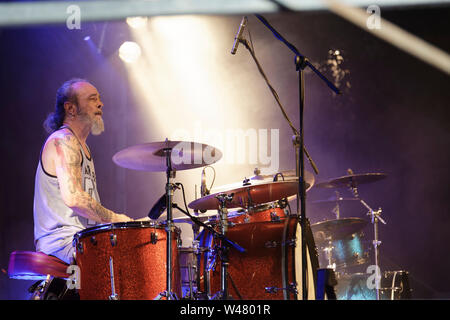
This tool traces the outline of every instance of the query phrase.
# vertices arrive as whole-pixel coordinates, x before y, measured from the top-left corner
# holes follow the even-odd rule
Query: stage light
[[[89,41],[91,39],[90,36],[86,36],[85,38],[84,36],[84,41]]]
[[[119,56],[124,62],[129,63],[135,62],[140,56],[141,54],[141,49],[139,45],[135,42],[130,41],[126,41],[120,46],[119,51]]]
[[[142,28],[146,26],[147,24],[148,18],[146,17],[128,17],[126,20],[127,23],[131,28],[136,29]]]

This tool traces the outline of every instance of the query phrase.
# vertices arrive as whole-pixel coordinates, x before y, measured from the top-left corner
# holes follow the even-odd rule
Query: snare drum
[[[81,273],[81,281],[79,291],[81,300],[123,299],[148,300],[157,298],[161,292],[166,291],[166,265],[167,235],[164,226],[156,224],[150,221],[129,222],[100,225],[86,229],[76,234],[74,238],[74,245],[76,249],[76,261]],[[178,244],[180,237],[180,231],[176,226],[172,236],[172,292],[181,298],[181,283],[178,256]]]
[[[226,237],[246,249],[246,253],[239,252],[233,248],[229,248],[228,255],[229,262],[228,271],[228,292],[234,299],[255,300],[291,300],[302,299],[301,289],[302,287],[301,228],[296,218],[289,217],[283,220],[272,222],[267,221],[237,224],[227,230]],[[211,251],[204,258],[203,280],[201,284],[210,297],[221,291],[221,275],[220,258],[215,254],[217,243],[207,231],[200,236],[204,245],[211,245]],[[308,299],[315,299],[316,271],[318,267],[317,253],[315,249],[314,240],[309,225],[306,230],[307,250],[307,277]]]

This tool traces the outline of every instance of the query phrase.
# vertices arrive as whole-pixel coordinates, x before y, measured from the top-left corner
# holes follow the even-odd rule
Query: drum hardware
[[[81,241],[77,241],[76,243],[76,247],[78,251],[82,254],[84,252],[83,243]]]
[[[117,294],[116,293],[115,289],[114,272],[113,259],[111,256],[109,259],[110,274],[111,288],[111,294],[108,298],[110,299],[108,300],[119,300],[119,298]]]
[[[267,241],[264,245],[265,248],[276,248],[278,244],[276,241]]]
[[[290,283],[288,287],[286,288],[269,287],[265,287],[265,292],[268,293],[274,294],[279,292],[280,291],[288,291],[296,295],[298,294],[297,285],[296,283]]]
[[[226,208],[249,208],[249,207],[276,201],[294,195],[298,189],[298,183],[295,181],[286,181],[274,182],[266,182],[255,184],[256,185],[240,186],[211,194],[195,200],[189,203],[189,208],[200,211],[205,210],[219,210],[219,200],[216,198],[221,194],[231,195],[232,199],[226,203]]]
[[[348,175],[336,178],[323,182],[317,183],[314,187],[321,188],[347,188],[351,187],[355,185],[370,183],[378,181],[387,177],[387,175],[383,173],[376,173],[354,174],[349,168]]]
[[[94,245],[98,244],[97,243],[95,236],[93,236],[90,238],[90,242]]]
[[[158,240],[158,237],[156,233],[153,232],[149,235],[151,236],[151,240],[149,241],[153,244],[156,244]]]
[[[113,247],[117,245],[117,235],[115,234],[111,234],[110,237],[110,242],[112,247]]]
[[[331,243],[331,241],[330,240],[329,246],[322,249],[324,251],[328,262],[327,269],[332,269],[334,272],[336,269],[336,263],[332,261],[332,252],[334,248]]]
[[[338,274],[338,282],[336,288],[338,300],[377,300],[376,290],[368,287],[368,282],[372,276],[366,273],[357,273],[353,274]],[[411,289],[409,283],[408,272],[402,270],[400,271],[385,271],[380,274],[379,300],[394,300],[411,299]]]
[[[281,220],[281,219],[277,214],[275,211],[270,213],[271,221],[274,222],[280,222]]]
[[[40,282],[36,283],[27,290],[31,293],[32,293],[30,300],[44,300],[45,296],[45,294],[47,291],[50,285],[53,278],[50,274],[48,274],[45,280]]]
[[[213,257],[205,269],[210,270],[214,268],[216,258],[216,254],[221,261],[221,286],[220,291],[215,294],[212,298],[214,300],[225,300],[229,298],[228,291],[227,275],[228,261],[228,251],[230,246],[242,253],[246,253],[246,250],[225,236],[229,226],[227,216],[226,202],[233,200],[233,194],[229,195],[223,193],[216,196],[220,204],[218,212],[219,212],[219,221],[221,232],[217,232],[214,228],[205,224],[195,217],[191,216],[188,211],[181,208],[174,202],[173,207],[179,210],[185,214],[195,223],[212,233],[214,238],[220,239],[221,246],[216,247],[212,255]]]
[[[375,289],[376,291],[376,300],[380,300],[380,292],[379,279],[381,279],[380,271],[379,256],[379,246],[381,245],[381,241],[379,240],[378,223],[380,222],[386,225],[386,223],[381,216],[382,209],[380,208],[376,211],[371,208],[364,200],[360,198],[357,187],[358,183],[358,180],[351,169],[348,169],[347,172],[351,178],[347,185],[353,194],[355,198],[359,200],[360,202],[368,211],[367,215],[371,217],[371,223],[373,224],[374,236],[373,242],[372,242],[374,250],[374,261],[376,268],[376,274],[377,284]],[[362,177],[366,177],[364,174]]]
[[[217,161],[222,157],[222,153],[217,149],[204,144],[191,142],[175,141],[170,141],[167,139],[163,142],[157,142],[138,145],[130,147],[116,153],[113,157],[113,161],[120,166],[130,169],[144,171],[166,172],[166,185],[165,189],[166,195],[167,226],[166,224],[167,244],[167,250],[166,254],[167,258],[166,271],[166,291],[159,294],[156,299],[166,297],[169,301],[177,297],[172,290],[172,235],[174,228],[172,213],[172,207],[174,190],[176,186],[172,181],[177,170],[183,170],[201,167]],[[172,156],[181,156],[181,161],[172,161]],[[208,164],[205,160],[204,154],[209,150]]]
[[[227,272],[229,263],[228,254],[228,247],[222,240],[220,243],[220,247],[218,247],[221,264],[221,287],[219,292],[214,296],[221,300],[228,300],[230,297],[228,293],[228,280],[227,282],[228,274]],[[228,222],[227,217],[228,211],[226,207],[227,202],[230,202],[233,198],[233,194],[229,195],[223,193],[216,196],[216,198],[219,202],[219,208],[218,212],[220,217],[220,223],[221,233],[225,238],[228,228]],[[250,193],[248,193],[248,194],[250,198]]]
[[[312,65],[308,58],[301,54],[298,49],[286,40],[273,28],[265,18],[258,14],[254,15],[274,34],[276,38],[284,43],[295,55],[295,68],[298,73],[299,103],[299,130],[295,127],[289,118],[281,103],[277,93],[270,83],[254,53],[253,47],[245,38],[239,38],[251,55],[267,85],[271,91],[283,115],[293,132],[293,137],[292,141],[295,152],[296,175],[298,178],[297,201],[297,214],[300,219],[302,237],[302,261],[307,261],[307,257],[305,236],[305,232],[307,220],[305,204],[306,189],[305,180],[304,156],[306,156],[316,174],[318,174],[319,170],[306,149],[304,142],[304,125],[303,127],[305,90],[304,82],[304,69],[310,67],[328,86],[332,90],[338,95],[342,92],[319,71]],[[303,300],[307,300],[308,296],[306,280],[307,266],[302,263],[302,292]]]

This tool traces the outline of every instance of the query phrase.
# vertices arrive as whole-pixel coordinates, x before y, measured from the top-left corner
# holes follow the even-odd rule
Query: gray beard
[[[96,136],[101,134],[105,129],[104,128],[104,123],[102,118],[96,116],[93,122],[91,129],[91,134]]]

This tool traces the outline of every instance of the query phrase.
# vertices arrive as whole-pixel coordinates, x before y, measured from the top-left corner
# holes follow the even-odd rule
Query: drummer
[[[116,213],[102,206],[98,195],[94,165],[91,153],[86,143],[89,134],[98,135],[104,131],[103,114],[103,105],[98,91],[92,84],[83,79],[72,79],[67,81],[57,90],[55,111],[49,115],[44,123],[44,127],[50,135],[42,148],[35,178],[34,207],[34,235],[36,250],[56,257],[69,264],[73,262],[74,250],[72,243],[74,234],[90,226],[100,223],[126,222],[133,220],[124,214]]]

